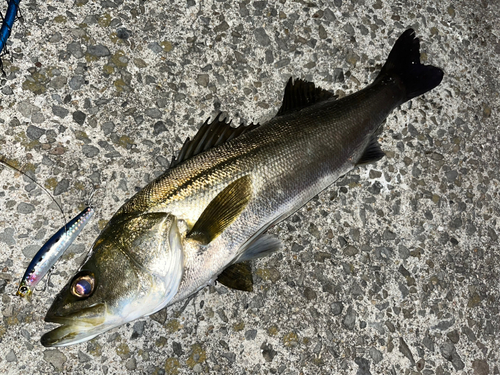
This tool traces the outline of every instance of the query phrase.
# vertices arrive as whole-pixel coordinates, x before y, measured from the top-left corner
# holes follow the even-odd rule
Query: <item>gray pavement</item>
[[[80,211],[95,188],[96,217],[56,266],[47,289],[34,292],[32,304],[13,295],[31,256],[64,222],[56,206],[42,190],[26,178],[0,166],[0,374],[202,374],[500,374],[500,279],[499,128],[498,124],[500,48],[498,2],[341,0],[325,1],[120,1],[21,1],[24,22],[15,24],[4,66],[7,76],[0,79],[0,151],[51,191],[70,217]],[[79,266],[99,232],[121,204],[166,168],[171,156],[205,119],[223,110],[236,122],[266,121],[278,110],[286,80],[291,76],[307,79],[341,96],[359,90],[373,79],[397,37],[410,25],[422,39],[422,60],[443,68],[446,75],[440,87],[395,111],[388,119],[379,140],[388,157],[375,164],[359,167],[325,191],[287,220],[271,230],[285,243],[285,251],[255,262],[255,292],[235,292],[220,285],[202,290],[194,299],[113,330],[89,342],[66,348],[43,348],[38,338],[53,326],[42,321],[54,297]]]

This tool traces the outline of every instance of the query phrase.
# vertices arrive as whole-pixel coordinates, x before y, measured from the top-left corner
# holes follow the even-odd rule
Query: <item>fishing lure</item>
[[[16,294],[22,297],[25,297],[30,295],[38,283],[49,271],[66,250],[73,242],[94,214],[94,208],[90,206],[85,208],[82,212],[66,224],[47,241],[37,253],[30,263],[21,281]],[[4,157],[0,155],[0,163],[24,175],[47,193],[57,205],[61,212],[64,222],[66,219],[62,207],[54,198],[48,190],[26,173],[7,162]],[[93,193],[89,199],[92,199]]]
[[[19,10],[19,4],[21,0],[9,0],[7,10],[4,18],[0,13],[0,17],[2,20],[2,24],[0,30],[0,56],[4,49],[7,41],[11,33],[14,22],[15,22],[16,16]],[[0,61],[0,69],[3,71],[1,60]]]
[[[57,261],[76,238],[94,214],[94,209],[91,207],[86,207],[85,209],[57,232],[43,245],[34,257],[28,267],[21,281],[16,294],[22,297],[26,297],[30,295],[39,282],[48,272]]]

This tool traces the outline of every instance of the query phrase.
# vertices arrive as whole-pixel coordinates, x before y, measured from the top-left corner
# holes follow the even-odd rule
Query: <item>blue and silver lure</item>
[[[21,281],[16,294],[22,297],[26,297],[30,295],[40,280],[44,277],[65,251],[73,242],[94,214],[94,209],[91,207],[87,207],[79,214],[64,226],[47,241],[37,253],[29,265]]]
[[[93,207],[90,206],[85,208],[82,212],[66,224],[47,241],[39,250],[30,263],[21,281],[16,294],[22,297],[30,296],[35,287],[73,242],[89,221],[95,212]],[[20,173],[29,179],[37,185],[49,195],[59,208],[64,219],[64,213],[61,206],[54,198],[47,189],[40,184],[33,178],[7,161],[1,154],[0,156],[0,164],[4,165]]]

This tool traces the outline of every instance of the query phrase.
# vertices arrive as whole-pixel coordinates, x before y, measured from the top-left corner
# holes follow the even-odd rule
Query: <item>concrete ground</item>
[[[200,373],[223,374],[500,374],[500,261],[499,130],[498,126],[500,47],[499,4],[495,2],[342,0],[322,1],[170,1],[76,0],[44,1],[22,0],[23,23],[17,21],[8,44],[10,54],[2,58],[6,75],[0,83],[0,152],[50,190],[70,217],[80,211],[95,188],[96,217],[56,266],[47,289],[36,290],[31,304],[14,295],[19,281],[33,254],[64,222],[52,199],[28,179],[0,166],[0,374],[181,374]],[[395,111],[388,119],[379,140],[388,157],[375,164],[359,167],[326,190],[287,220],[271,230],[285,243],[285,251],[255,262],[255,292],[235,292],[220,285],[202,290],[194,299],[106,333],[89,342],[65,348],[43,348],[39,337],[54,326],[42,320],[56,293],[76,271],[102,227],[122,203],[166,168],[171,156],[206,118],[224,110],[235,122],[266,121],[278,110],[284,86],[290,76],[305,78],[341,96],[361,89],[375,77],[396,38],[410,25],[422,40],[422,59],[446,71],[441,86]]]

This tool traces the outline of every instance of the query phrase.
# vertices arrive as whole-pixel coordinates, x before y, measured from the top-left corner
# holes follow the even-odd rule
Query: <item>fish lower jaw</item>
[[[60,347],[78,344],[87,341],[108,330],[116,327],[116,325],[108,326],[101,325],[95,326],[89,323],[81,322],[76,323],[72,322],[73,323],[64,324],[44,334],[41,338],[42,345],[46,347]]]
[[[116,318],[109,314],[105,305],[98,305],[99,314],[97,312],[93,315],[77,314],[73,314],[66,316],[61,316],[54,313],[48,313],[44,320],[49,323],[59,324],[59,326],[44,334],[41,338],[42,345],[48,347],[59,347],[78,344],[89,340],[104,332],[105,332],[121,324],[116,322]]]
[[[51,317],[45,321],[62,325],[44,334],[41,338],[42,345],[48,347],[60,347],[79,344],[88,341],[101,334],[114,328],[121,326],[129,321],[120,316],[110,315],[105,315],[94,321],[87,321],[62,317]]]

